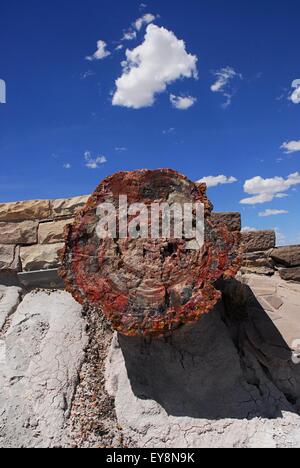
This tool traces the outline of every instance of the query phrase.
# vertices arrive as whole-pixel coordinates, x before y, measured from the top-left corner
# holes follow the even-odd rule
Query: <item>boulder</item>
[[[73,217],[79,209],[85,205],[88,200],[89,196],[82,196],[66,199],[59,199],[51,201],[52,211],[54,218],[67,217]]]
[[[37,238],[38,222],[34,221],[24,221],[22,222],[10,223],[0,222],[1,242],[3,244],[17,244],[28,245],[33,244],[37,242]]]
[[[67,224],[71,224],[73,221],[73,219],[68,219],[66,220],[61,220],[52,222],[40,223],[38,231],[38,242],[41,244],[52,244],[62,242],[64,241],[64,229]]]
[[[18,270],[20,261],[19,260],[19,247],[14,245],[4,245],[0,244],[0,270]]]
[[[276,242],[276,235],[275,231],[271,230],[263,230],[259,231],[244,231],[242,234],[242,245],[245,252],[265,251],[270,249],[275,248]]]
[[[300,245],[294,245],[296,246],[291,246],[277,247],[276,249],[272,249],[269,255],[277,264],[280,264],[289,267],[295,267],[300,266]]]
[[[50,206],[50,202],[46,200],[38,200],[34,201],[27,201],[8,203],[4,203],[0,204],[0,221],[13,221],[34,220],[38,220],[49,219],[51,216]]]
[[[279,272],[280,276],[283,280],[290,281],[300,282],[300,267],[296,267],[294,268],[290,268],[280,269]]]
[[[0,346],[4,351],[0,360],[0,403],[1,409],[0,448],[49,448],[66,446],[68,442],[65,429],[80,371],[85,356],[84,351],[87,344],[87,338],[85,332],[85,322],[81,314],[81,308],[68,293],[62,291],[50,292],[34,291],[26,296],[12,316],[10,325],[0,340]]]
[[[232,232],[237,231],[241,232],[241,214],[237,212],[214,212],[211,214],[211,218],[212,222],[215,226],[226,225],[228,229]]]
[[[60,261],[58,252],[62,249],[64,245],[62,242],[58,244],[40,245],[39,244],[27,247],[21,247],[20,254],[23,270],[28,271],[57,268],[60,264]]]

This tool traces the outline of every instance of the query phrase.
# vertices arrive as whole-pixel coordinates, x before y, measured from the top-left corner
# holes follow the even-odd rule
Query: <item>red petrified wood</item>
[[[226,226],[213,226],[210,217],[212,207],[206,196],[206,184],[194,184],[181,174],[169,169],[151,170],[118,173],[105,179],[98,187],[85,206],[77,215],[74,224],[66,227],[66,244],[62,254],[63,265],[60,271],[68,290],[79,303],[86,303],[101,310],[110,321],[115,329],[124,335],[147,335],[158,336],[170,333],[180,325],[193,322],[200,319],[202,314],[209,312],[220,298],[220,292],[215,289],[214,282],[222,277],[234,277],[239,269],[239,234],[229,232]],[[98,205],[107,202],[113,203],[116,208],[118,219],[119,195],[127,195],[128,205],[139,202],[149,206],[153,203],[200,203],[204,204],[205,222],[205,244],[200,250],[186,250],[187,245],[196,240],[175,238],[173,230],[169,238],[122,238],[118,237],[101,239],[97,230],[99,223]],[[151,215],[147,221],[151,233]],[[129,221],[133,219],[131,214]],[[139,228],[143,232],[143,226]]]

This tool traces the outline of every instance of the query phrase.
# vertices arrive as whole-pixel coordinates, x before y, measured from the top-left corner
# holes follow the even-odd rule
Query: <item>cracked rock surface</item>
[[[172,338],[152,340],[138,337],[126,337],[115,333],[106,366],[107,390],[114,397],[118,421],[123,429],[124,442],[142,447],[300,447],[300,418],[299,414],[300,380],[300,366],[292,363],[291,350],[249,288],[236,281],[220,284],[224,300],[209,314],[196,324],[185,326],[173,334]],[[263,293],[271,293],[265,286]]]
[[[68,293],[61,291],[34,291],[26,296],[12,316],[9,327],[1,337],[2,347],[2,358],[0,362],[0,447],[50,447],[63,446],[67,444],[65,426],[70,410],[78,378],[78,373],[84,359],[84,350],[87,343],[87,337],[85,331],[85,323],[81,315],[81,308]],[[15,297],[19,292],[14,290]]]

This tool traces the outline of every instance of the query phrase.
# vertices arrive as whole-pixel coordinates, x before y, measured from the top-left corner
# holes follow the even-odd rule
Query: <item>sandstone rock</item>
[[[2,347],[5,351],[3,358],[0,362],[0,405],[1,409],[0,442],[0,448],[37,448],[60,447],[66,445],[65,426],[70,411],[78,376],[84,357],[84,350],[87,344],[87,338],[85,332],[85,322],[81,315],[81,308],[67,292],[35,292],[27,295],[12,317],[11,324],[5,335],[1,337]]]
[[[241,232],[241,214],[237,212],[224,212],[226,213],[220,212],[212,212],[211,217],[212,222],[214,226],[226,225],[231,232],[237,231]]]
[[[246,267],[262,267],[274,269],[274,264],[272,260],[269,256],[267,251],[260,251],[258,252],[245,252],[243,255],[242,265]]]
[[[0,221],[13,221],[34,220],[38,220],[49,219],[51,216],[50,205],[49,201],[38,200],[36,201],[28,201],[9,203],[4,203],[0,204]]]
[[[252,274],[266,276],[273,276],[275,272],[276,271],[272,268],[261,266],[242,266],[241,268],[241,272],[244,274]]]
[[[244,231],[242,234],[242,244],[244,248],[245,252],[265,251],[274,248],[276,243],[276,236],[275,231],[269,230],[263,230],[259,231]]]
[[[266,296],[265,299],[272,308],[276,310],[280,309],[283,304],[283,300],[279,297],[276,295],[272,295],[270,296]]]
[[[42,223],[39,225],[38,236],[38,240],[40,244],[50,244],[62,242],[64,241],[64,229],[67,224],[70,224],[75,220],[71,219],[61,220],[53,222]]]
[[[8,317],[14,313],[20,301],[21,293],[21,289],[16,287],[7,287],[0,285],[0,332],[1,332],[6,321]]]
[[[78,210],[84,206],[88,200],[89,196],[81,196],[67,199],[59,199],[51,201],[52,210],[54,218],[65,217],[69,217],[69,218],[74,216]]]
[[[152,171],[145,170],[119,173],[105,179],[98,187],[84,208],[77,214],[74,224],[68,227],[66,233],[67,242],[63,255],[63,266],[61,270],[68,291],[81,303],[87,303],[101,310],[117,330],[128,335],[156,335],[169,334],[181,324],[197,321],[204,314],[210,311],[220,298],[220,292],[215,289],[214,282],[222,276],[233,277],[237,272],[240,264],[239,251],[239,232],[230,233],[226,225],[214,226],[210,219],[211,205],[206,196],[206,185],[194,183],[175,171],[163,169]],[[187,250],[195,236],[189,239],[170,237],[170,239],[121,237],[101,239],[97,234],[97,227],[99,220],[97,209],[100,203],[111,201],[118,207],[120,195],[127,195],[128,206],[134,203],[144,203],[149,208],[154,202],[203,203],[205,215],[205,241],[201,250]],[[139,220],[140,231],[150,232],[151,218],[148,211],[147,219]]]
[[[276,263],[281,264],[288,267],[295,267],[300,266],[300,245],[296,245],[294,246],[278,247],[275,249],[271,250],[270,255],[270,256]]]
[[[288,268],[279,270],[280,277],[284,280],[289,281],[291,281],[300,282],[300,267],[296,267],[294,268]]]
[[[21,222],[11,223],[0,222],[1,242],[3,244],[21,244],[25,245],[37,243],[37,235],[38,223],[35,221],[25,221]]]
[[[20,250],[18,246],[10,245],[4,245],[0,244],[0,270],[19,270],[19,263],[20,265],[19,256],[19,250]]]
[[[60,243],[61,244],[39,245],[35,245],[27,247],[21,247],[20,254],[23,270],[28,271],[57,268],[60,264],[59,256],[58,252],[63,248],[64,244]]]

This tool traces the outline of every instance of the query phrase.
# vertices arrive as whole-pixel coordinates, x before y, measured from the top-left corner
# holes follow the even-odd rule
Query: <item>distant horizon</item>
[[[190,180],[207,182],[208,195],[216,211],[241,212],[244,229],[275,229],[280,244],[300,244],[299,192],[300,180],[300,70],[298,59],[300,2],[296,0],[272,2],[265,0],[183,2],[179,0],[115,2],[90,0],[74,2],[28,0],[22,3],[12,0],[1,7],[0,43],[6,45],[0,49],[0,83],[4,84],[0,90],[0,203],[30,200],[68,198],[91,194],[104,177],[123,170],[171,168],[187,176]]]

